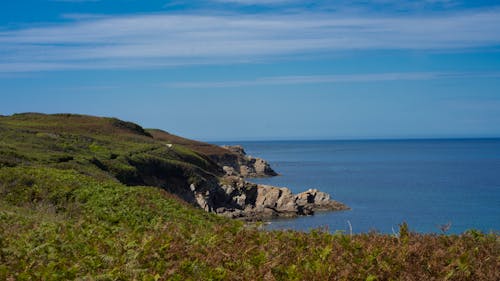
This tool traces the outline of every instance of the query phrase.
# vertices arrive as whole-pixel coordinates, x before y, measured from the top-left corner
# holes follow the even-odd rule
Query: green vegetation
[[[0,226],[0,280],[7,280],[10,276],[17,280],[57,280],[88,276],[97,279],[113,280],[149,277],[153,279],[158,274],[162,275],[177,264],[176,259],[184,260],[183,254],[174,247],[188,247],[189,240],[194,239],[209,240],[215,228],[225,228],[234,232],[242,224],[231,221],[194,209],[160,189],[151,187],[128,187],[113,181],[99,181],[74,171],[34,167],[0,168]]]
[[[128,185],[160,185],[167,186],[183,182],[187,179],[194,181],[210,180],[221,173],[221,168],[207,157],[179,145],[170,146],[164,141],[155,139],[147,132],[138,125],[112,118],[103,118],[68,114],[46,115],[32,114],[19,114],[8,117],[0,117],[0,167],[11,167],[21,165],[40,165],[62,169],[73,169],[97,178],[107,178],[116,179]]]
[[[401,226],[398,235],[385,235],[374,233],[351,235],[340,233],[331,234],[321,228],[307,233],[291,231],[264,231],[196,209],[164,190],[171,184],[187,184],[192,181],[209,180],[219,174],[218,166],[201,153],[179,145],[167,146],[166,141],[155,138],[137,125],[113,119],[83,116],[26,114],[0,118],[0,280],[294,280],[500,280],[500,237],[496,234],[486,234],[472,230],[460,235],[424,235],[411,232],[405,224]]]

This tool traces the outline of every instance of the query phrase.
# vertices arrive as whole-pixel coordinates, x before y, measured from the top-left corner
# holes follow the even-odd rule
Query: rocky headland
[[[230,157],[213,157],[212,159],[222,166],[225,173],[216,184],[197,186],[191,183],[190,188],[193,194],[195,204],[207,211],[233,218],[241,218],[247,220],[259,220],[280,217],[293,217],[307,215],[313,215],[315,211],[336,211],[349,209],[345,204],[332,200],[329,194],[313,189],[308,190],[294,195],[289,188],[251,183],[245,178],[277,176],[278,175],[265,160],[247,155],[242,146],[221,146],[231,152]]]
[[[255,220],[276,217],[293,217],[303,215],[310,215],[319,210],[345,210],[347,206],[333,200],[326,193],[313,189],[294,195],[288,188],[251,183],[246,179],[254,177],[266,177],[278,175],[265,160],[247,155],[242,146],[220,146],[180,137],[161,130],[143,128],[139,125],[114,118],[107,118],[70,114],[53,114],[25,113],[0,117],[0,132],[6,145],[0,146],[0,167],[33,166],[51,167],[72,170],[101,179],[111,179],[129,186],[150,186],[159,187],[204,210],[229,217]]]

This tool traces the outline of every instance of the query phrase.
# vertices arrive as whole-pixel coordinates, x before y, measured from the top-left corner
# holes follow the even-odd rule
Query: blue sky
[[[20,0],[3,2],[0,16],[0,114],[7,115],[18,112],[67,112],[116,117],[188,137],[204,140],[314,139],[379,138],[500,137],[500,5],[499,1],[410,0],[338,1],[260,0],[203,0],[199,1],[133,0]]]

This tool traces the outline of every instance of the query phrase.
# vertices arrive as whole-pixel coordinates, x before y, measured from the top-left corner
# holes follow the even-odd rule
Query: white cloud
[[[231,63],[285,56],[304,56],[321,53],[334,53],[339,51],[396,49],[401,50],[452,50],[500,45],[500,10],[465,12],[437,16],[389,17],[361,17],[314,13],[287,15],[268,14],[258,15],[225,14],[221,15],[173,15],[165,14],[83,18],[72,23],[14,30],[0,31],[0,72],[13,72],[69,69],[159,67],[173,65],[205,63]]]
[[[299,2],[296,0],[211,0],[215,2],[228,3],[232,3],[242,5],[271,5],[287,3],[294,2]]]
[[[292,76],[286,76],[264,77],[253,80],[222,81],[214,82],[200,82],[196,81],[184,82],[176,82],[165,85],[168,87],[181,88],[218,88],[239,87],[252,86],[275,85],[313,84],[324,83],[374,82],[391,81],[409,81],[442,79],[453,78],[457,79],[476,78],[500,78],[500,73],[472,73],[450,72],[403,72],[399,73],[378,73],[356,74],[322,75]]]

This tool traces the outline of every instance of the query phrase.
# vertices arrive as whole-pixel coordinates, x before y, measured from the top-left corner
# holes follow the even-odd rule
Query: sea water
[[[248,154],[268,160],[273,168],[281,175],[276,177],[249,180],[253,182],[288,187],[295,193],[315,188],[328,193],[335,199],[348,205],[352,210],[337,212],[318,212],[313,216],[302,217],[294,219],[283,219],[271,220],[268,229],[284,229],[307,230],[320,227],[327,228],[332,232],[339,230],[350,232],[349,223],[354,233],[374,230],[385,233],[397,232],[399,223],[407,222],[411,230],[426,233],[433,232],[440,233],[443,225],[450,225],[446,233],[460,233],[468,229],[476,229],[487,232],[500,230],[500,139],[451,139],[447,140],[385,140],[341,141],[270,141],[226,143],[243,145]]]

